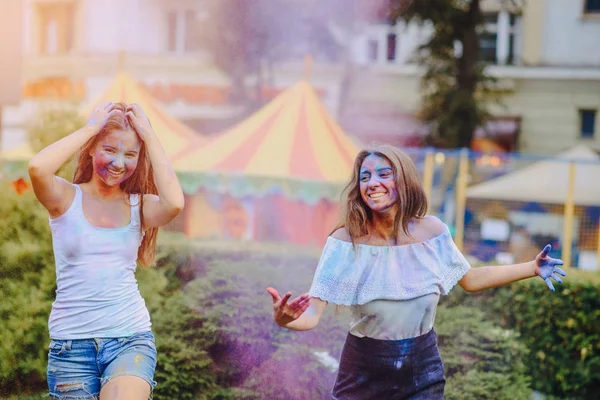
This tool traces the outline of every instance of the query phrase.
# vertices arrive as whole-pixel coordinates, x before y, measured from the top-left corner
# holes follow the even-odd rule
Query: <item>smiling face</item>
[[[140,141],[136,133],[132,130],[113,130],[102,137],[96,145],[92,154],[93,166],[94,174],[100,178],[101,182],[108,186],[118,186],[133,174],[137,166],[141,145]]]
[[[391,164],[386,158],[372,154],[366,157],[362,163],[359,176],[361,197],[365,204],[374,212],[385,212],[394,208],[398,204],[399,195],[396,186],[394,173]]]

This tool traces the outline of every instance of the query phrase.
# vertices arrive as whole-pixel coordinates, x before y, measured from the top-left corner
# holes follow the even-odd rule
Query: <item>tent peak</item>
[[[600,160],[600,156],[592,149],[588,146],[584,144],[579,144],[564,151],[558,154],[557,157],[566,158],[578,159],[593,160]]]

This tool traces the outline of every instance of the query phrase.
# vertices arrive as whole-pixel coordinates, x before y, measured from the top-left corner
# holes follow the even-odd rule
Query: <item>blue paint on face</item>
[[[362,163],[359,176],[361,197],[367,206],[376,212],[384,212],[396,205],[399,197],[396,186],[394,173],[391,164],[386,158],[375,155],[369,155]]]

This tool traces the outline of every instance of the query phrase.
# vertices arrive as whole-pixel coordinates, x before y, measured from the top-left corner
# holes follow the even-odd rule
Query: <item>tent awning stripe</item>
[[[269,133],[273,125],[279,117],[282,107],[281,107],[270,116],[243,141],[240,141],[236,149],[235,149],[216,166],[216,169],[224,171],[241,171],[245,169],[250,161],[255,155],[259,146],[261,145],[264,139]]]
[[[305,135],[296,133],[294,138],[293,151],[291,155],[290,164],[290,169],[291,175],[309,179],[323,179],[323,174],[318,166],[315,154],[314,144],[310,140],[310,135]],[[308,125],[307,101],[308,99],[304,97],[300,106],[300,109],[296,132],[308,132],[312,127]]]

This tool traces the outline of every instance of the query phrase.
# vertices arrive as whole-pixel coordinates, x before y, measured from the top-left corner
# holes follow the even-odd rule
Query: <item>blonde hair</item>
[[[127,105],[123,103],[114,103],[115,108],[121,110],[121,113],[115,113],[107,122],[102,131],[86,142],[80,150],[73,180],[74,184],[86,183],[90,181],[93,175],[93,165],[91,153],[100,139],[107,134],[115,130],[121,130],[125,131],[134,130],[125,114]],[[139,194],[139,199],[140,220],[143,221],[143,214],[144,194],[159,194],[154,180],[153,169],[144,141],[140,140],[141,144],[137,166],[133,174],[123,182],[120,185],[121,190],[128,194]],[[149,266],[155,263],[156,243],[158,228],[154,227],[146,231],[138,251],[137,261],[143,266]],[[144,231],[143,226],[140,226],[140,234]]]
[[[401,229],[409,236],[408,226],[410,221],[415,218],[422,218],[427,214],[428,202],[420,181],[418,172],[415,165],[409,156],[397,148],[387,144],[378,144],[362,150],[357,155],[354,163],[352,175],[343,192],[343,202],[344,206],[340,222],[334,231],[344,226],[354,244],[356,239],[369,234],[373,216],[372,211],[363,201],[360,190],[360,170],[363,162],[368,156],[373,155],[385,158],[390,164],[393,171],[396,188],[398,192],[398,210],[394,222],[394,231],[396,235]]]

